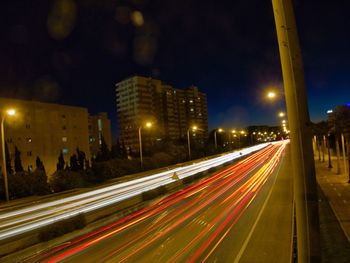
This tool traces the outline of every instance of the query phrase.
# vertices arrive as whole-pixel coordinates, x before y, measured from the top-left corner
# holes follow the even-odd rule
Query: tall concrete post
[[[272,0],[281,61],[287,110],[289,120],[291,143],[291,154],[293,166],[294,197],[295,203],[297,239],[297,250],[298,262],[320,262],[319,234],[318,203],[315,173],[312,144],[312,134],[309,116],[306,94],[302,59],[293,7],[291,0]]]

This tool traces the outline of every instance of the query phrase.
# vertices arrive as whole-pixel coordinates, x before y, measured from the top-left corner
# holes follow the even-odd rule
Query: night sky
[[[93,0],[6,0],[0,2],[0,96],[54,102],[87,107],[91,113],[107,111],[112,121],[114,133],[116,129],[115,83],[127,77],[137,74],[155,77],[178,88],[184,88],[193,84],[208,95],[209,127],[241,127],[258,124],[277,124],[277,113],[284,105],[283,98],[274,103],[268,102],[262,97],[267,86],[273,86],[283,90],[277,41],[272,9],[271,0],[228,0],[224,1],[190,0],[135,0],[131,1]],[[295,10],[303,55],[311,121],[319,121],[326,118],[325,111],[350,101],[350,20],[349,15],[350,1],[342,0],[295,0]]]

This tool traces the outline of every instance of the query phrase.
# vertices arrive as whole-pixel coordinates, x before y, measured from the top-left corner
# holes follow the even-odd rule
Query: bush
[[[49,182],[51,189],[55,192],[59,192],[71,189],[83,187],[87,184],[85,183],[84,177],[81,172],[72,171],[66,170],[58,170],[50,177]]]
[[[50,240],[75,230],[85,228],[86,224],[85,216],[82,214],[77,215],[77,216],[60,221],[52,224],[46,227],[39,232],[39,239],[41,242]]]

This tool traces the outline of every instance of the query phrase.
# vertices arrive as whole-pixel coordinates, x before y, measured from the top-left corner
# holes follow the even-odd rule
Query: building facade
[[[204,141],[208,135],[208,124],[207,103],[206,94],[199,91],[197,87],[193,86],[186,89],[177,89],[169,85],[163,83],[159,80],[148,77],[139,76],[135,76],[124,80],[116,84],[116,97],[117,111],[121,140],[134,151],[138,151],[139,144],[138,137],[138,129],[143,126],[146,121],[150,121],[155,124],[152,131],[143,130],[146,136],[142,138],[144,143],[151,143],[152,140],[160,140],[165,139],[174,141],[186,138],[188,129],[195,124],[200,129],[195,133],[190,134],[197,139]]]
[[[100,149],[102,143],[102,139],[104,140],[109,150],[111,150],[112,145],[111,122],[106,112],[101,112],[100,114],[94,115],[89,116],[88,120],[89,124],[88,128],[89,132],[89,139],[90,151],[92,158],[96,157]]]
[[[42,160],[46,169],[48,176],[56,170],[56,166],[60,152],[64,154],[65,162],[69,161],[70,156],[75,153],[77,148],[86,153],[86,158],[90,159],[89,135],[88,126],[88,111],[86,108],[39,102],[0,98],[1,111],[10,108],[16,109],[16,115],[5,117],[5,140],[8,146],[12,163],[14,163],[14,148],[17,147],[21,153],[22,164],[24,169],[35,169],[35,163],[37,156]]]

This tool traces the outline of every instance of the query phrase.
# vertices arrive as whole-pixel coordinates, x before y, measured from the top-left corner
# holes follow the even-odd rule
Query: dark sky
[[[267,86],[275,86],[283,90],[278,49],[271,4],[271,0],[227,0],[223,1],[195,0],[131,0],[127,1],[105,0],[5,0],[0,2],[0,96],[62,103],[87,107],[91,113],[107,110],[113,123],[114,131],[116,126],[115,83],[134,74],[151,75],[180,89],[195,84],[208,95],[209,127],[213,128],[218,126],[237,127],[255,124],[277,124],[276,114],[284,104],[282,99],[272,104],[263,100],[263,93]],[[295,0],[295,9],[304,61],[306,81],[311,119],[317,121],[324,119],[326,110],[350,101],[350,20],[349,16],[350,4],[348,0]]]

